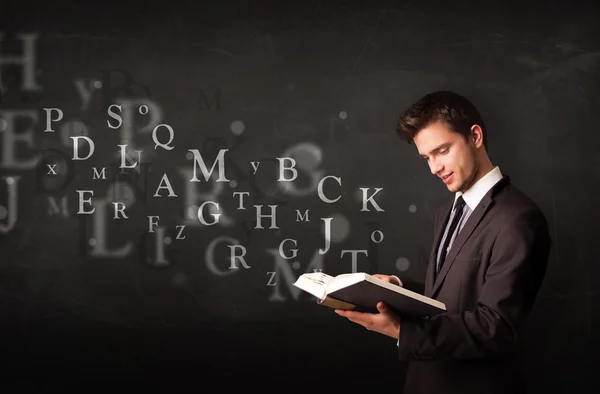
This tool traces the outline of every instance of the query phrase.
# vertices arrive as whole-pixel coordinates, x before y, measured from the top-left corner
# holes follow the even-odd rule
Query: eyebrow
[[[450,146],[451,144],[450,142],[446,142],[442,144],[430,151],[429,154],[434,154],[441,150]],[[421,154],[421,156],[426,156],[423,154]]]

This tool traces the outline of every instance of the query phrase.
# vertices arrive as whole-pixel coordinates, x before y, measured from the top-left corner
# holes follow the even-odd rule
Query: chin
[[[447,185],[447,189],[451,192],[455,193],[456,192],[461,189],[460,188],[460,187],[455,183],[451,183],[453,184]]]

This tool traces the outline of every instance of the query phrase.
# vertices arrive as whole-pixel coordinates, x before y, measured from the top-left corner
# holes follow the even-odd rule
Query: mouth
[[[442,177],[443,182],[447,184],[451,182],[453,178],[453,172]]]

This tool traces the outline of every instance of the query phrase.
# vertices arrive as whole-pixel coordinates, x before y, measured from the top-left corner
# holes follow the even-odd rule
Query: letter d
[[[93,155],[95,148],[94,142],[89,137],[85,136],[71,136],[73,137],[69,137],[73,140],[73,156],[72,160],[87,160]],[[87,157],[83,158],[79,157],[79,139],[83,139],[87,141],[90,147]]]

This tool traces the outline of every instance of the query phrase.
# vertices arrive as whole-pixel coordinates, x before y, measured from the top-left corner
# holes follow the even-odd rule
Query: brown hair
[[[432,123],[441,121],[447,124],[453,131],[462,134],[466,139],[470,134],[470,129],[475,124],[479,125],[483,132],[483,144],[487,151],[487,138],[486,127],[480,114],[473,104],[466,98],[452,91],[436,91],[426,95],[408,108],[401,116],[398,122],[396,131],[401,138],[410,144],[415,136],[418,132]]]

